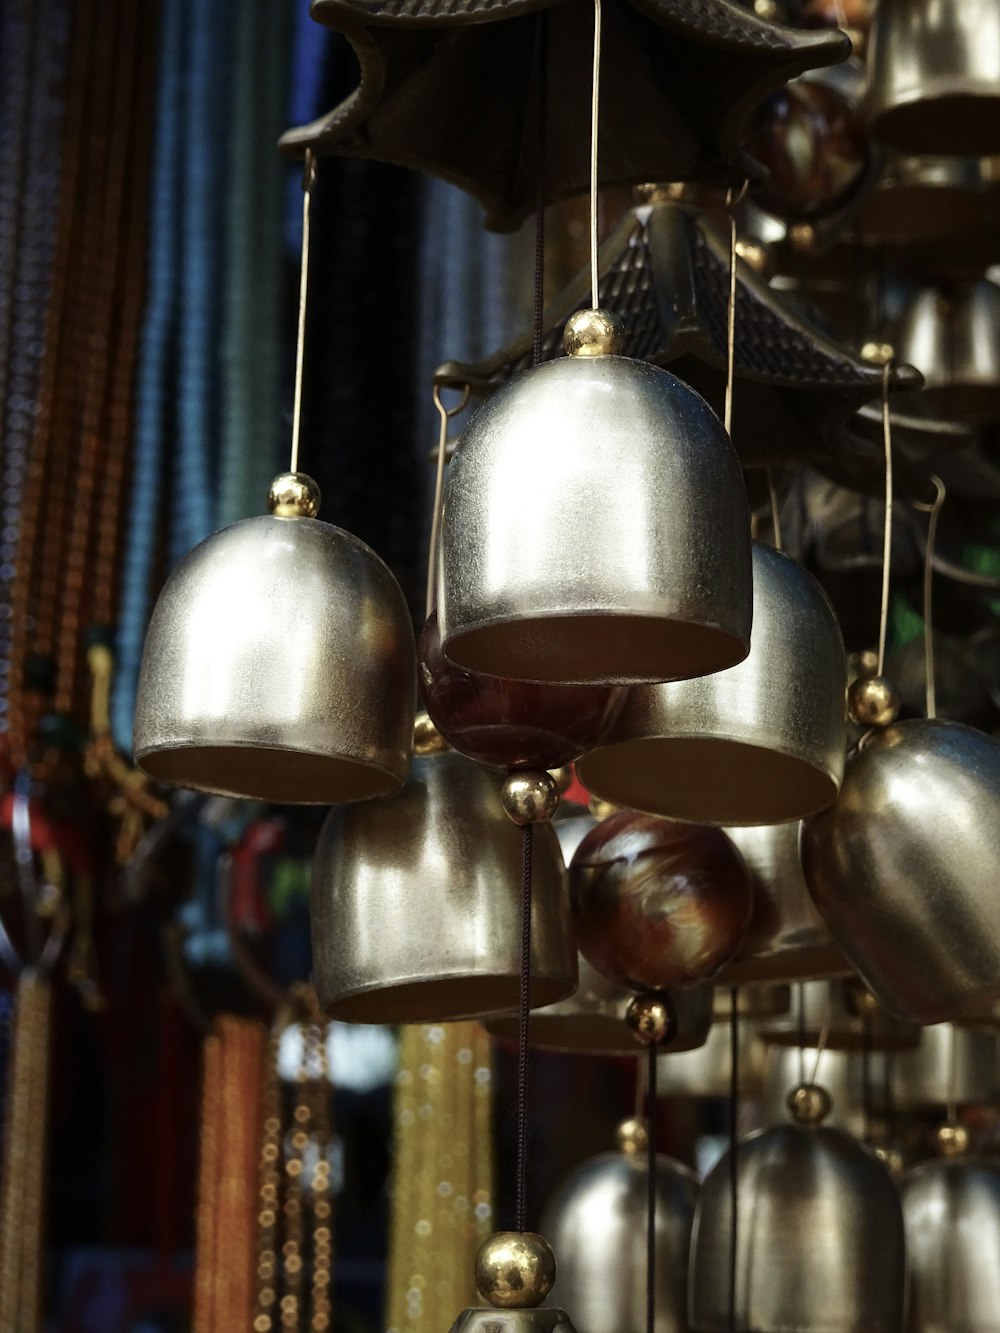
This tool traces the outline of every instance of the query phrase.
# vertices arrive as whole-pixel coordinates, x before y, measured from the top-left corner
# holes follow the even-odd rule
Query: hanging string
[[[822,1057],[827,1045],[832,1022],[833,1006],[833,994],[831,989],[828,996],[823,1022],[816,1050],[811,1076],[809,1080],[810,1084],[815,1084],[818,1077]]]
[[[602,18],[601,0],[594,0],[593,78],[592,83],[590,183],[590,250],[591,272],[591,307],[597,310],[599,295],[598,232],[598,149]]]
[[[302,237],[295,372],[290,463],[290,471],[294,473],[298,471],[304,363],[306,316],[307,307],[312,195],[316,178],[316,159],[312,148],[306,148],[303,181]]]
[[[657,1136],[656,1132],[657,1110],[657,1047],[655,1041],[647,1047],[647,1100],[646,1111],[647,1133],[647,1196],[646,1245],[646,1333],[655,1333],[656,1315],[656,1246],[655,1241],[657,1174]]]
[[[433,400],[440,417],[440,427],[436,459],[435,485],[432,506],[432,516],[426,584],[425,615],[429,617],[435,605],[436,574],[444,474],[446,462],[448,427],[449,420],[460,413],[468,403],[470,392],[469,386],[465,386],[460,402],[454,408],[446,409],[441,399],[439,386],[435,385],[433,389]]]
[[[738,1218],[738,1116],[740,1090],[739,1077],[739,987],[732,987],[730,991],[730,1110],[729,1143],[730,1231],[729,1298],[728,1303],[730,1333],[735,1333],[736,1327]]]
[[[929,504],[915,502],[914,507],[929,514],[924,566],[923,595],[925,677],[925,708],[927,719],[936,718],[936,682],[933,621],[933,570],[939,515],[946,496],[946,488],[938,476],[932,475],[931,480],[935,487],[935,500]]]
[[[892,363],[891,359],[883,365],[882,388],[882,416],[885,469],[885,507],[881,607],[878,648],[877,676],[884,674],[889,608],[893,511],[893,471],[891,425],[889,402],[889,388]]]
[[[528,1047],[530,1012],[531,928],[532,890],[532,833],[533,825],[529,823],[522,827],[522,867],[521,936],[518,1039],[517,1100],[517,1148],[515,1230],[524,1233],[527,1229],[528,1083],[529,1075],[529,1062]]]
[[[736,210],[746,193],[749,185],[749,181],[745,181],[735,196],[732,189],[727,191],[726,203],[730,224],[730,246],[729,287],[727,317],[727,365],[724,416],[724,424],[727,434],[731,435],[733,399],[735,349],[735,331],[737,288],[737,229]]]
[[[772,524],[773,545],[777,551],[781,551],[783,547],[779,505],[772,468],[768,467],[766,473]]]
[[[548,42],[548,10],[542,10],[537,16],[536,53],[536,75],[538,91],[538,106],[536,128],[536,146],[537,158],[536,183],[533,313],[533,332],[532,365],[537,366],[542,360],[545,263],[545,195],[547,128]]]
[[[947,1097],[947,1123],[951,1125],[957,1124],[957,1035],[956,1026],[951,1024],[949,1034],[949,1059]]]
[[[799,1083],[805,1083],[805,1051],[806,1041],[805,1018],[805,1005],[804,984],[799,982],[796,989],[797,1030],[799,1057]]]

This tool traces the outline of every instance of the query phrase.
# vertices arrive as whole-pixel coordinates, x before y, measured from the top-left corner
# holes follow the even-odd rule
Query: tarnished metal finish
[[[904,153],[985,156],[1000,152],[1000,11],[993,0],[879,0],[869,37],[867,116],[873,136]]]
[[[133,738],[136,762],[151,776],[173,785],[281,803],[331,804],[387,795],[400,789],[411,755],[416,687],[415,645],[408,607],[392,573],[365,544],[342,530],[314,519],[259,516],[238,522],[203,541],[175,568],[159,597],[145,638]]]
[[[576,992],[567,999],[533,1010],[529,1031],[530,1044],[539,1048],[570,1053],[614,1055],[639,1055],[642,1048],[627,1025],[625,1015],[634,992],[614,985],[599,975],[581,955],[578,960],[579,978]],[[673,992],[671,996],[677,1016],[677,1033],[665,1050],[669,1052],[690,1052],[703,1045],[708,1037],[712,1020],[712,990],[707,987],[694,990]],[[485,1026],[495,1036],[516,1041],[518,1030],[517,1016],[507,1015],[486,1020]]]
[[[665,1097],[724,1098],[729,1096],[731,1077],[731,1031],[728,1021],[719,1019],[713,1025],[704,1044],[695,1050],[682,1053],[668,1052],[658,1060],[657,1083],[658,1095]],[[739,1084],[741,1097],[755,1096],[761,1091],[764,1073],[765,1049],[752,1022],[741,1020],[739,1024]]]
[[[836,1128],[781,1125],[753,1134],[741,1142],[737,1150],[738,1222],[735,1324],[729,1322],[728,1266],[730,1261],[730,1165],[728,1153],[705,1178],[698,1204],[692,1241],[689,1310],[690,1328],[702,1333],[848,1333],[903,1333],[905,1274],[903,1219],[896,1187],[874,1154]]]
[[[896,338],[897,353],[919,367],[925,379],[923,397],[934,412],[947,419],[974,423],[992,421],[1000,414],[1000,349],[995,333],[1000,321],[1000,287],[986,279],[952,286],[945,290],[925,288],[910,299],[902,314]]]
[[[762,1020],[760,1027],[761,1036],[768,1044],[794,1046],[801,1044],[817,1046],[825,1029],[827,1049],[838,1051],[893,1051],[915,1049],[920,1039],[920,1030],[916,1025],[889,1014],[866,994],[848,983],[833,981],[810,981],[793,988],[790,1008],[787,1013],[773,1019]]]
[[[633,688],[608,740],[578,761],[578,773],[589,790],[620,805],[694,822],[737,826],[771,824],[799,819],[829,805],[836,797],[843,771],[846,740],[844,714],[846,674],[844,648],[835,613],[820,585],[795,560],[762,544],[753,543],[753,629],[750,655],[736,667],[699,679]]]
[[[907,1333],[998,1333],[1000,1326],[1000,1165],[989,1160],[959,1159],[926,1162],[903,1175],[900,1184],[907,1247],[909,1303]]]
[[[515,1309],[500,1309],[492,1306],[468,1308],[460,1313],[451,1327],[450,1333],[577,1333],[566,1311],[549,1306]]]
[[[863,205],[857,220],[860,240],[869,245],[907,245],[949,237],[957,237],[980,222],[989,207],[989,183],[982,159],[967,157],[924,157],[887,154],[879,178]]]
[[[764,1059],[762,1109],[765,1124],[780,1124],[790,1121],[791,1117],[787,1102],[789,1092],[804,1081],[812,1081],[824,1088],[831,1095],[832,1107],[824,1123],[861,1139],[869,1131],[863,1104],[861,1056],[855,1053],[827,1049],[820,1052],[817,1065],[817,1051],[814,1047],[769,1046]]]
[[[751,567],[747,497],[735,452],[718,418],[699,396],[670,373],[628,357],[562,358],[523,373],[495,393],[468,422],[447,473],[442,514],[442,554],[438,612],[445,655],[469,670],[519,679],[572,683],[624,683],[685,677],[730,666],[747,656],[751,615]],[[587,532],[585,559],[578,544],[581,532]]]
[[[645,1326],[646,1298],[646,1212],[647,1174],[645,1154],[607,1153],[585,1162],[564,1184],[545,1209],[542,1226],[557,1255],[558,1270],[552,1298],[566,1309],[575,1324],[587,1333],[634,1333]],[[697,1176],[682,1164],[660,1153],[656,1169],[656,1290],[655,1333],[687,1333],[686,1301],[689,1242],[699,1186]]]
[[[1000,742],[964,725],[937,720],[913,720],[900,723],[875,736],[849,762],[841,794],[834,806],[804,824],[801,847],[803,870],[814,900],[840,947],[884,1007],[919,1024],[931,1024],[980,1012],[1000,997],[1000,915],[997,911],[997,867],[1000,862]]]
[[[519,988],[522,832],[503,813],[499,800],[501,777],[452,752],[415,760],[409,782],[398,796],[378,803],[333,809],[324,826],[314,862],[312,897],[313,960],[319,999],[332,1017],[355,1022],[408,1023],[483,1016],[516,1008]],[[564,868],[551,825],[533,828],[532,1003],[543,1006],[571,993],[576,983],[576,952],[571,935]]]
[[[735,959],[718,975],[717,985],[724,986],[756,981],[788,982],[847,975],[851,970],[841,950],[835,945],[826,926],[813,904],[804,881],[799,858],[799,823],[726,830],[750,872],[754,903],[748,934]]]
[[[946,1107],[952,1100],[957,1104],[994,1104],[1000,1097],[1000,1048],[996,1034],[947,1024],[940,1024],[922,1029],[920,1045],[916,1050],[899,1055],[892,1062],[892,1096],[894,1106],[903,1111],[933,1106]]]

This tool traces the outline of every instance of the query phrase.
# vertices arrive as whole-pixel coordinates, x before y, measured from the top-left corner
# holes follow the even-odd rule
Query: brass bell
[[[891,1080],[893,1104],[902,1110],[912,1110],[970,1104],[994,1105],[1000,1095],[1000,1081],[998,1036],[993,1033],[945,1023],[923,1028],[919,1048],[898,1055],[891,1064]]]
[[[866,112],[873,137],[904,153],[983,157],[1000,152],[1000,11],[992,0],[880,0],[872,22],[867,59],[868,81]]]
[[[995,867],[1000,863],[1000,742],[958,723],[919,719],[898,723],[873,736],[850,761],[838,802],[804,825],[801,846],[804,873],[815,903],[850,962],[885,1008],[916,1023],[931,1024],[979,1013],[1000,997],[1000,919],[996,911]]]
[[[888,1013],[868,996],[843,982],[812,981],[801,984],[794,989],[788,1013],[760,1022],[760,1035],[767,1044],[790,1046],[818,1046],[825,1032],[825,1047],[833,1051],[894,1051],[915,1049],[920,1039],[920,1028]]]
[[[710,1029],[707,1040],[700,1048],[680,1053],[669,1051],[658,1057],[657,1086],[658,1095],[670,1099],[677,1097],[704,1098],[724,1098],[729,1096],[731,1088],[731,1029],[728,1022],[717,1020]],[[753,1023],[741,1020],[738,1027],[738,1077],[741,1098],[755,1096],[762,1090],[764,1076],[765,1048]]]
[[[373,551],[355,537],[314,517],[320,500],[317,487],[301,474],[286,474],[271,486],[271,515],[244,519],[210,536],[180,561],[160,593],[146,636],[139,679],[134,729],[134,756],[139,767],[161,782],[203,791],[282,803],[332,804],[389,795],[403,784],[410,760],[416,688],[415,646],[409,611],[396,579]]]
[[[500,809],[501,777],[452,752],[415,760],[409,781],[400,794],[382,802],[334,808],[323,827],[314,863],[311,910],[315,977],[320,1002],[331,1017],[357,1023],[414,1023],[484,1016],[517,1008],[519,990],[522,833]],[[571,994],[576,982],[576,951],[572,939],[564,869],[553,827],[542,823],[533,828],[532,1003],[541,1007]]]
[[[750,656],[736,667],[700,679],[632,688],[607,741],[585,755],[577,765],[582,783],[602,798],[635,809],[697,823],[738,826],[782,823],[804,817],[832,803],[840,787],[845,751],[844,697],[846,674],[844,649],[835,613],[819,584],[793,559],[765,545],[753,543],[753,636]]]
[[[989,203],[989,181],[982,159],[970,157],[930,157],[887,154],[878,181],[866,199],[857,218],[859,237],[867,245],[910,245],[958,236],[979,224]]]
[[[647,1154],[621,1151],[603,1154],[583,1163],[562,1185],[545,1210],[543,1226],[558,1255],[558,1272],[552,1294],[578,1327],[590,1333],[632,1333],[645,1326],[647,1263],[646,1256]],[[657,1153],[655,1188],[655,1264],[656,1284],[655,1333],[684,1333],[685,1327],[689,1243],[698,1191],[698,1177],[679,1161]]]
[[[974,424],[993,420],[1000,416],[1000,352],[995,335],[1000,319],[1000,287],[984,278],[976,282],[956,285],[947,291],[926,287],[912,296],[902,312],[896,336],[896,350],[899,357],[915,365],[925,377],[921,397],[937,417]]]
[[[731,1247],[730,1159],[726,1154],[704,1180],[697,1208],[692,1243],[688,1325],[698,1333],[851,1333],[902,1333],[905,1295],[905,1262],[902,1212],[894,1184],[876,1156],[837,1128],[784,1124],[755,1133],[740,1142],[737,1149],[737,1233],[735,1322],[730,1322],[728,1281]]]
[[[612,325],[593,324],[603,312],[583,312],[567,326],[566,346],[575,353],[522,372],[490,396],[467,424],[446,475],[438,606],[444,655],[468,670],[516,679],[569,683],[627,683],[692,677],[729,668],[748,654],[751,617],[751,578],[748,504],[737,457],[721,422],[698,394],[668,371],[614,353],[622,340]]]

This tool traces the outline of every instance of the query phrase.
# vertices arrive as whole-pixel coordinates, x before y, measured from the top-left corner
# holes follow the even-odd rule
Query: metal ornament
[[[795,988],[788,1013],[760,1022],[760,1035],[767,1044],[796,1047],[819,1045],[825,1032],[825,1048],[834,1051],[895,1051],[916,1049],[920,1039],[919,1028],[888,1013],[861,988],[841,982],[812,981]]]
[[[924,375],[923,399],[938,417],[975,424],[991,421],[1000,416],[1000,353],[995,335],[1000,319],[1000,287],[984,278],[976,282],[953,285],[947,291],[928,287],[915,293],[902,312],[896,339],[898,354],[914,363]]]
[[[876,734],[849,762],[841,794],[834,806],[805,824],[802,836],[803,869],[811,894],[837,942],[874,995],[891,1012],[923,1025],[980,1013],[1000,997],[1000,922],[996,910],[995,868],[1000,861],[1000,742],[968,727],[940,720],[909,720]]]
[[[851,968],[813,905],[806,886],[799,859],[799,824],[787,824],[725,830],[738,849],[750,874],[754,904],[748,933],[735,959],[718,975],[717,985],[742,985],[748,982],[788,982],[847,975]]]
[[[703,1183],[694,1225],[689,1292],[689,1326],[700,1333],[903,1333],[905,1290],[905,1261],[902,1211],[893,1181],[874,1154],[838,1129],[785,1124],[759,1132],[740,1142],[737,1149],[738,1226],[735,1323],[730,1323],[727,1283],[719,1278],[729,1265],[731,1226],[730,1166],[728,1153],[713,1169]]]
[[[313,956],[319,999],[331,1017],[353,1022],[410,1023],[483,1016],[516,1009],[519,994],[522,833],[500,809],[501,777],[456,754],[448,753],[415,760],[409,782],[399,795],[381,803],[333,809],[324,826],[314,862],[312,897]],[[576,952],[570,928],[564,869],[552,827],[542,824],[533,829],[532,1004],[545,1005],[571,994],[576,982]]]
[[[579,760],[578,775],[589,789],[605,799],[624,806],[694,822],[735,826],[776,824],[799,819],[832,803],[839,789],[844,765],[845,740],[844,697],[846,674],[844,649],[836,616],[821,586],[793,559],[765,545],[753,543],[753,636],[750,654],[739,666],[700,679],[633,688],[608,741]]]
[[[903,153],[985,157],[1000,151],[1000,11],[991,0],[879,0],[869,38],[866,112],[873,136]]]
[[[438,611],[444,655],[469,670],[516,679],[580,684],[654,681],[694,676],[731,667],[748,654],[751,617],[751,576],[748,505],[737,458],[722,424],[701,397],[668,371],[622,356],[576,354],[527,370],[496,391],[475,413],[459,440],[445,483]]]
[[[920,1045],[916,1050],[901,1054],[893,1060],[891,1072],[892,1098],[894,1107],[904,1110],[972,1104],[994,1104],[1000,1096],[1000,1079],[998,1038],[994,1033],[940,1024],[922,1029]]]
[[[908,1329],[910,1333],[995,1333],[1000,1329],[1000,1265],[996,1262],[1000,1247],[1000,1166],[992,1162],[961,1158],[932,1161],[916,1167],[902,1177],[900,1187],[906,1235],[909,1298]]]
[[[584,1163],[571,1175],[547,1206],[542,1225],[558,1254],[558,1273],[552,1295],[586,1333],[632,1333],[646,1326],[646,1254],[647,1164],[645,1155],[626,1151],[603,1154]],[[656,1299],[654,1333],[685,1333],[688,1255],[692,1224],[699,1186],[697,1176],[684,1165],[661,1153],[656,1156],[655,1241]]]
[[[762,1111],[765,1123],[782,1123],[790,1117],[790,1111],[787,1102],[789,1090],[802,1080],[804,1071],[829,1093],[831,1104],[825,1123],[863,1140],[870,1128],[866,1122],[859,1055],[847,1051],[772,1045],[767,1048],[764,1063],[763,1080]]]
[[[376,554],[356,537],[315,518],[319,490],[301,474],[285,474],[271,487],[271,515],[245,519],[208,537],[177,565],[160,594],[145,638],[133,731],[136,764],[159,781],[203,791],[281,803],[332,804],[389,795],[401,787],[410,761],[416,686],[415,645],[408,607],[394,576]]]

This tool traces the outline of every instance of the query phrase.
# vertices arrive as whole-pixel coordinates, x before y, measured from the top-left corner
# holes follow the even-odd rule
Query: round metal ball
[[[504,782],[501,791],[501,801],[504,811],[515,824],[524,825],[546,821],[552,818],[559,804],[560,795],[557,781],[547,772],[516,772],[509,775]]]
[[[848,694],[848,707],[851,718],[862,726],[885,728],[896,720],[901,706],[901,698],[895,686],[884,676],[861,677],[851,684]]]
[[[321,501],[321,494],[317,483],[308,475],[299,472],[279,474],[272,482],[268,494],[268,511],[276,517],[283,518],[301,517],[314,518],[318,514]]]
[[[629,1156],[637,1156],[646,1150],[648,1143],[648,1135],[645,1121],[634,1117],[622,1121],[618,1126],[616,1132],[616,1140],[619,1150]]]
[[[968,1152],[969,1144],[969,1133],[964,1126],[952,1123],[946,1123],[939,1126],[935,1132],[935,1140],[937,1149],[941,1156],[948,1158],[953,1158],[961,1156]]]
[[[416,715],[414,723],[413,744],[413,752],[415,756],[420,757],[447,752],[450,748],[448,741],[442,736],[426,712],[421,712]]]
[[[626,1022],[638,1041],[644,1046],[668,1044],[677,1033],[677,1017],[673,1003],[667,995],[647,994],[637,996],[630,1002],[626,1012]]]
[[[540,1305],[551,1291],[556,1275],[556,1261],[551,1245],[538,1233],[497,1232],[482,1245],[476,1258],[475,1275],[478,1291],[494,1307],[509,1309],[524,1309]]]
[[[800,1125],[818,1125],[828,1116],[832,1108],[832,1099],[826,1089],[816,1084],[801,1084],[790,1092],[787,1099],[787,1106],[794,1120]]]
[[[875,1148],[875,1154],[885,1167],[892,1178],[897,1181],[904,1173],[906,1169],[906,1161],[903,1153],[899,1147],[891,1145],[879,1146]]]
[[[611,311],[586,309],[578,311],[568,320],[564,330],[563,341],[564,350],[569,356],[590,357],[621,354],[625,339],[625,327],[621,319]]]

